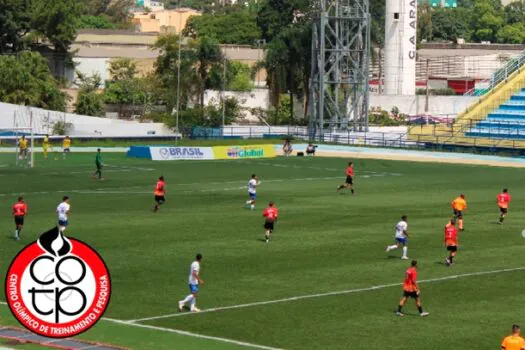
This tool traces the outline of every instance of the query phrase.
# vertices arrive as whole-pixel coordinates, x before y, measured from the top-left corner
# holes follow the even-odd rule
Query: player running
[[[504,338],[501,344],[501,350],[525,350],[525,339],[521,337],[520,333],[521,331],[520,326],[516,324],[515,323],[512,327],[512,333],[511,335]]]
[[[454,221],[458,221],[460,231],[464,231],[463,220],[463,211],[467,209],[467,203],[464,194],[460,194],[460,196],[456,198],[452,201],[451,206],[453,210],[453,215]]]
[[[385,250],[387,253],[400,247],[400,245],[403,246],[402,251],[403,253],[401,259],[408,260],[407,254],[408,246],[407,248],[408,234],[408,229],[407,216],[405,215],[401,217],[401,221],[398,222],[395,227],[395,238],[396,244],[387,246]]]
[[[63,159],[67,158],[66,157],[66,153],[70,153],[71,141],[72,140],[68,137],[70,136],[66,136],[63,141]]]
[[[191,293],[185,297],[185,299],[179,301],[178,304],[179,311],[182,312],[184,306],[188,303],[190,303],[190,312],[201,312],[196,306],[196,302],[197,294],[199,290],[199,286],[205,283],[200,277],[200,265],[203,258],[201,254],[196,254],[196,260],[192,263],[190,267],[189,281],[189,288]]]
[[[419,290],[417,282],[417,261],[413,260],[411,263],[411,267],[407,269],[405,278],[403,286],[403,296],[398,306],[396,313],[397,316],[405,316],[402,312],[402,308],[406,303],[409,297],[415,299],[416,305],[421,317],[429,316],[429,312],[424,312],[421,303],[419,294]]]
[[[27,214],[27,206],[23,199],[23,197],[19,197],[17,203],[15,203],[12,207],[12,213],[14,218],[16,230],[15,228],[15,238],[16,240],[20,240],[20,236],[23,228],[24,223],[24,219]]]
[[[457,254],[458,244],[457,231],[454,220],[452,220],[445,226],[445,246],[448,252],[449,252],[449,256],[445,260],[446,266],[450,266],[454,264],[453,260]]]
[[[63,232],[65,231],[69,223],[68,220],[68,216],[71,212],[70,207],[71,209],[69,198],[68,196],[64,196],[62,201],[58,206],[56,210],[56,211],[58,215],[58,223],[59,229],[62,233]]]
[[[497,202],[500,210],[500,213],[499,224],[503,224],[503,222],[508,212],[508,207],[511,200],[511,197],[507,189],[502,189],[502,193],[498,194],[497,198]]]
[[[263,217],[265,217],[264,230],[265,228],[265,237],[266,243],[270,243],[269,242],[271,238],[271,234],[273,233],[275,223],[278,218],[278,209],[274,206],[274,202],[269,202],[268,206],[263,212]]]
[[[248,191],[249,199],[246,203],[246,207],[252,209],[250,210],[255,210],[256,196],[256,189],[260,184],[260,182],[257,177],[256,174],[252,174],[251,178],[248,183]]]
[[[42,146],[43,154],[45,159],[49,158],[48,157],[48,152],[50,144],[49,141],[49,136],[50,135],[46,134],[43,139]]]
[[[104,180],[102,176],[103,161],[102,158],[101,154],[101,150],[102,149],[98,148],[95,160],[95,164],[97,169],[93,175],[93,178],[96,178],[98,174],[98,179],[100,180]]]
[[[165,199],[165,181],[163,176],[160,176],[157,182],[154,192],[154,199],[156,203],[153,209],[154,212],[159,212],[157,211],[161,208],[159,207],[164,204],[166,200]]]
[[[350,187],[350,189],[353,196],[354,194],[353,183],[354,171],[353,166],[353,162],[349,162],[347,167],[346,170],[346,178],[345,183],[337,187],[337,192],[344,188],[346,188]]]

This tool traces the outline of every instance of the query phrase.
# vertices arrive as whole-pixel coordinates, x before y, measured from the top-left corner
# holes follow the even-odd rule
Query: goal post
[[[34,167],[35,159],[34,153],[35,147],[35,136],[31,128],[21,127],[23,128],[0,128],[0,147],[2,153],[6,153],[10,155],[14,155],[14,164],[18,166],[23,166]]]

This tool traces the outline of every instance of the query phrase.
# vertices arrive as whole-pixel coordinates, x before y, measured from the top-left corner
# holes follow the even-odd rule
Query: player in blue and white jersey
[[[407,215],[401,217],[401,221],[398,222],[395,227],[395,238],[396,244],[387,246],[385,250],[387,252],[399,248],[400,246],[404,247],[402,249],[403,253],[401,259],[408,259],[407,254],[408,230]]]

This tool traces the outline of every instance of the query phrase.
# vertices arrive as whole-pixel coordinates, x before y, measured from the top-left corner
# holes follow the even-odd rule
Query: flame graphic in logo
[[[54,256],[61,257],[71,252],[72,246],[70,242],[62,233],[56,226],[41,235],[38,240],[38,244],[41,248],[49,253]]]

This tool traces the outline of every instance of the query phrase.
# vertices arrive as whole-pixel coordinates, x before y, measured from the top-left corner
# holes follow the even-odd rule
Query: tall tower
[[[368,0],[317,0],[315,4],[317,8],[313,23],[312,46],[312,67],[310,91],[310,121],[309,128],[310,138],[316,140],[322,140],[325,130],[344,130],[349,128],[360,131],[366,131],[368,126],[369,67],[370,51],[370,17]]]
[[[385,37],[385,59],[384,90],[386,95],[415,95],[416,57],[417,8],[417,0],[386,0]]]

